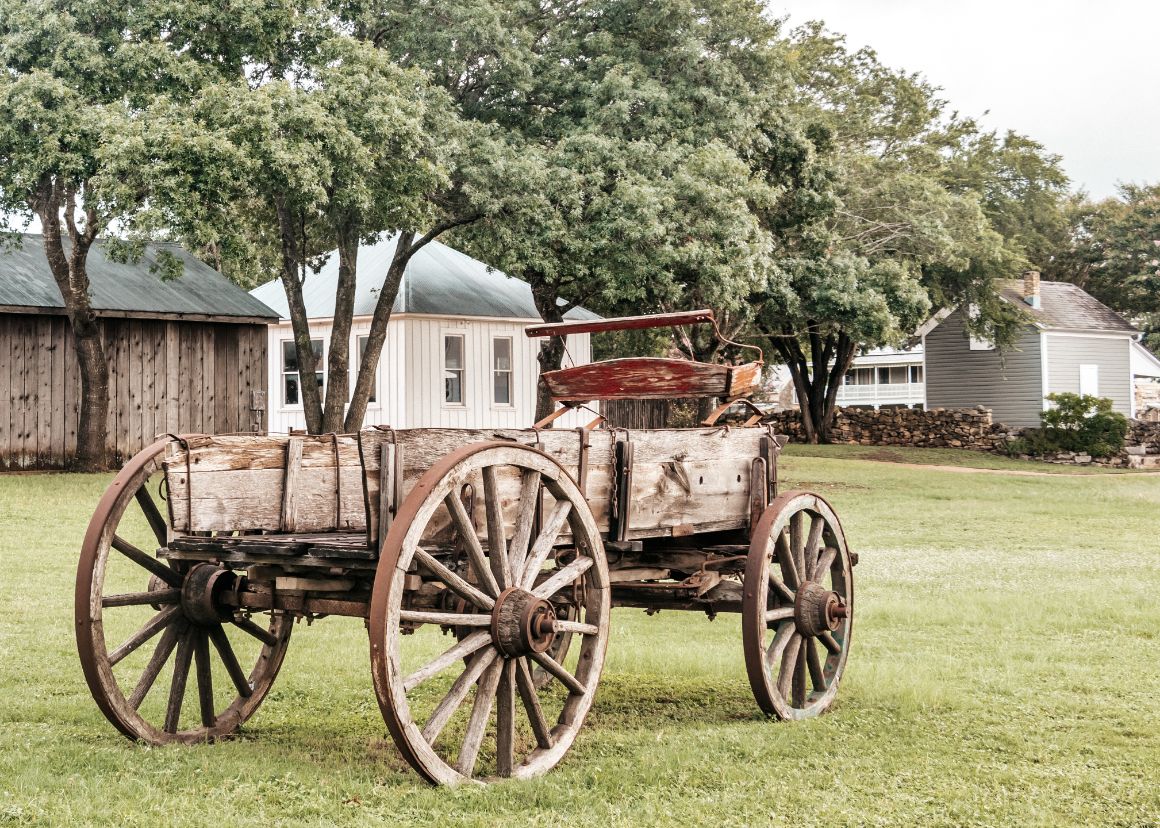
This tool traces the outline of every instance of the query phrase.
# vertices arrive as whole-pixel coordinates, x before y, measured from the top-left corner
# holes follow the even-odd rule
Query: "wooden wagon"
[[[750,418],[745,425],[716,425],[722,408],[701,428],[627,431],[599,421],[575,430],[368,429],[357,435],[166,437],[131,459],[102,498],[85,536],[76,585],[76,628],[85,677],[101,710],[126,737],[151,743],[196,742],[230,736],[256,711],[276,680],[295,622],[337,615],[364,619],[368,630],[374,688],[387,726],[405,759],[430,782],[445,783],[538,775],[555,766],[570,748],[593,702],[608,645],[611,607],[741,613],[747,673],[760,710],[783,719],[807,718],[828,710],[836,695],[851,641],[854,561],[835,513],[821,497],[807,492],[777,492],[777,456],[784,441]],[[592,399],[701,395],[741,399],[756,385],[761,366],[703,366],[672,359],[585,365],[544,375],[552,394],[568,408]],[[708,311],[688,314],[537,326],[529,336],[711,321]]]

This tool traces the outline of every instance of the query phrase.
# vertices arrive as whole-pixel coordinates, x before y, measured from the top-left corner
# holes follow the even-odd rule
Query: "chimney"
[[[1034,309],[1041,309],[1040,284],[1040,273],[1036,270],[1029,270],[1024,272],[1023,277],[1023,300]]]

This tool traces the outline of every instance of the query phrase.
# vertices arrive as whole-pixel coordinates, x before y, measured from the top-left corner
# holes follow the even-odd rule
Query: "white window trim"
[[[466,343],[469,333],[464,329],[445,328],[440,330],[438,345],[440,370],[436,386],[438,395],[440,399],[441,408],[449,410],[463,410],[468,408],[468,386],[469,367]],[[461,402],[449,402],[445,399],[444,388],[444,376],[447,370],[445,341],[448,336],[458,336],[463,343],[462,356],[463,361],[461,387]]]
[[[278,356],[279,360],[277,372],[278,381],[279,411],[286,412],[304,412],[304,405],[301,401],[302,395],[301,391],[302,385],[301,372],[288,372],[284,370],[284,353],[285,343],[294,343],[295,339],[292,337],[279,339]],[[297,373],[299,377],[299,392],[300,402],[296,404],[286,404],[285,399],[285,377],[290,373]],[[311,341],[322,341],[322,353],[317,367],[323,375],[323,383],[322,392],[324,396],[327,379],[327,366],[329,339],[324,336],[311,336]]]
[[[1088,395],[1096,397],[1100,397],[1099,387],[1100,383],[1099,378],[1099,365],[1089,363],[1078,365],[1078,391],[1080,395]],[[1084,381],[1085,369],[1089,369],[1089,375],[1094,375],[1094,382],[1095,386],[1094,390],[1085,390],[1085,385]]]
[[[491,334],[490,338],[489,393],[491,407],[496,410],[509,411],[516,409],[515,358],[515,337],[510,334]],[[509,368],[506,373],[509,377],[509,403],[498,403],[495,398],[495,375],[498,371],[495,366],[496,355],[495,344],[498,339],[506,339],[509,343]]]

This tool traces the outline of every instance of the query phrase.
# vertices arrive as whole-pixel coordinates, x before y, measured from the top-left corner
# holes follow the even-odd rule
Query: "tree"
[[[978,308],[970,326],[1002,345],[1010,343],[1021,317],[1018,311],[999,301],[993,281],[1018,274],[1026,265],[1025,249],[1041,249],[1044,230],[1029,241],[1020,241],[1026,217],[1054,208],[1063,191],[1056,159],[1019,135],[1002,140],[979,131],[975,123],[948,111],[934,88],[917,75],[890,70],[868,48],[849,53],[841,39],[814,23],[796,31],[785,43],[786,61],[796,81],[786,105],[801,119],[815,149],[814,164],[804,168],[811,178],[788,216],[781,205],[760,212],[764,225],[777,241],[776,257],[789,282],[773,285],[760,300],[760,331],[788,366],[801,407],[804,432],[811,442],[825,442],[832,424],[838,388],[860,349],[903,344],[933,308],[970,303]],[[758,164],[777,171],[777,157]],[[1048,218],[1035,227],[1052,227]]]

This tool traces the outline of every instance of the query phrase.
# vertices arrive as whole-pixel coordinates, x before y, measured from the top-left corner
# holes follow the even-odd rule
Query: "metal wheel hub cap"
[[[492,613],[491,628],[493,640],[496,646],[504,656],[511,658],[548,651],[555,639],[557,617],[552,603],[522,589],[513,587],[505,590],[498,596]]]
[[[847,606],[841,596],[816,582],[806,580],[796,592],[794,611],[795,625],[800,633],[807,636],[816,636],[822,633],[836,630],[848,613]]]
[[[222,594],[233,589],[237,576],[230,570],[207,563],[195,565],[187,574],[182,584],[181,606],[186,618],[192,622],[204,626],[213,626],[229,619],[232,613],[230,609],[219,599]]]

